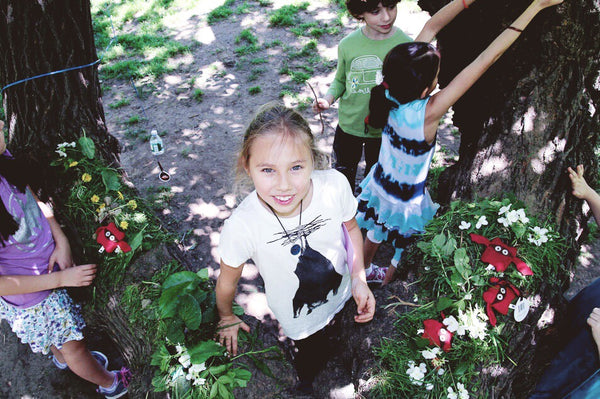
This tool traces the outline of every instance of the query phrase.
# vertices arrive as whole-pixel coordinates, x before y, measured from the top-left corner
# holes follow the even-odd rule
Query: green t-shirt
[[[342,39],[338,46],[338,62],[336,76],[328,91],[335,99],[339,99],[339,106],[338,115],[340,127],[347,133],[357,136],[366,137],[381,137],[381,129],[369,128],[365,135],[364,119],[367,115],[371,89],[382,81],[382,67],[384,58],[391,49],[399,44],[412,41],[412,39],[399,29],[389,38],[382,40],[372,40],[363,34],[361,27]]]

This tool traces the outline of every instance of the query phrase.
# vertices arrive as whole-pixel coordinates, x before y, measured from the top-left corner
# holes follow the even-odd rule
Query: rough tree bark
[[[114,167],[119,168],[119,142],[107,132],[96,63],[88,67],[34,79],[7,88],[3,93],[3,105],[9,130],[8,147],[15,156],[27,159],[42,176],[41,195],[51,198],[59,215],[63,205],[64,189],[71,184],[62,185],[49,164],[56,156],[55,150],[58,143],[76,141],[84,133],[96,143],[96,153]],[[89,0],[40,0],[36,1],[2,0],[0,6],[0,85],[3,87],[17,81],[42,74],[92,63],[98,59],[95,48]],[[88,324],[95,331],[110,337],[136,375],[133,392],[149,392],[152,372],[150,365],[151,339],[142,332],[133,331],[118,301],[124,287],[115,287],[108,292],[97,292],[96,296],[103,296],[106,306],[97,306],[92,313],[84,315]],[[76,261],[82,260],[78,235],[70,223],[62,225],[70,239]],[[157,263],[146,263],[140,258],[139,273]],[[111,366],[116,366],[116,359],[111,359]],[[165,251],[162,246],[156,252]],[[114,348],[108,348],[114,354]]]
[[[459,160],[442,175],[439,187],[446,189],[439,194],[443,203],[455,198],[500,197],[512,192],[539,216],[555,217],[561,232],[570,245],[564,264],[568,270],[572,269],[580,246],[577,240],[585,226],[585,217],[581,211],[581,203],[570,195],[570,184],[565,173],[566,167],[584,164],[589,182],[594,181],[599,166],[594,151],[597,147],[600,129],[600,41],[600,5],[595,0],[567,1],[563,5],[541,12],[511,48],[454,107],[454,123],[461,131]],[[509,0],[500,2],[479,0],[437,36],[442,55],[440,86],[444,86],[528,6],[530,0]],[[543,333],[533,323],[511,341],[511,356],[518,366],[507,363],[505,373],[497,377],[482,374],[484,389],[494,397],[525,397],[533,387],[544,364],[543,355],[545,350],[535,343]],[[562,294],[544,286],[541,293],[544,302],[532,316],[536,321],[546,305],[562,307]],[[432,14],[446,4],[446,0],[419,0],[419,6]],[[569,283],[566,273],[562,278],[565,290]]]
[[[9,147],[15,155],[29,159],[43,175],[43,182],[57,182],[48,166],[55,155],[56,144],[67,141],[74,141],[82,135],[83,130],[94,140],[101,157],[118,166],[119,145],[117,140],[107,132],[99,85],[97,64],[89,67],[35,79],[9,87],[3,92],[3,101],[9,133]],[[92,63],[98,59],[95,48],[89,1],[69,0],[17,1],[3,0],[0,4],[0,49],[0,81],[3,87],[20,80],[55,71]],[[42,187],[45,194],[55,194],[56,186],[49,183]]]

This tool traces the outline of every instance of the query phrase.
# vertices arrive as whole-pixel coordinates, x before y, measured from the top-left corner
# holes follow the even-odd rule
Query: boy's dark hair
[[[385,7],[395,6],[400,0],[346,0],[346,5],[347,9],[352,16],[357,19],[361,20],[363,18],[361,16],[363,13],[372,11],[376,9],[380,3]]]
[[[387,54],[383,64],[382,72],[384,81],[372,89],[370,98],[368,124],[376,128],[383,128],[387,122],[390,110],[397,107],[396,103],[388,99],[385,93],[387,88],[391,96],[401,104],[404,104],[419,98],[425,89],[431,85],[437,75],[440,63],[440,55],[436,48],[429,43],[421,42],[411,42],[398,45]]]
[[[29,172],[30,168],[23,162],[13,158],[5,153],[6,154],[0,154],[0,175],[11,184],[15,186],[21,192],[25,192],[26,189],[31,177]],[[14,234],[18,229],[19,225],[12,215],[8,211],[2,200],[0,198],[0,246],[4,246],[10,236]]]

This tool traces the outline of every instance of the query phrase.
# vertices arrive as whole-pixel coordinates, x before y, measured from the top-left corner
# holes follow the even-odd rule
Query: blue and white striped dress
[[[361,228],[374,232],[374,239],[391,243],[396,249],[394,256],[394,264],[400,260],[401,254],[410,236],[415,233],[424,231],[425,226],[433,217],[440,206],[433,202],[425,186],[426,180],[435,149],[435,141],[429,145],[425,140],[423,126],[424,126],[425,110],[429,97],[404,104],[399,104],[386,92],[387,97],[398,104],[398,108],[392,109],[389,114],[388,121],[382,132],[382,142],[378,161],[372,168],[360,185],[359,204],[356,219]]]

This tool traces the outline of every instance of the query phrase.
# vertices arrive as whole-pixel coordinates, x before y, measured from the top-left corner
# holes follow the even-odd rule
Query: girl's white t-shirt
[[[225,222],[221,233],[218,251],[222,261],[232,267],[240,267],[250,258],[255,263],[265,283],[265,292],[269,306],[289,338],[297,340],[305,338],[323,328],[342,308],[351,295],[351,285],[346,258],[342,223],[350,220],[355,216],[357,204],[346,178],[335,169],[313,171],[312,177],[313,191],[311,202],[302,212],[302,220],[299,226],[299,216],[279,219],[285,228],[285,232],[273,213],[261,204],[255,191],[248,195]],[[300,253],[293,254],[293,245],[300,245]]]

